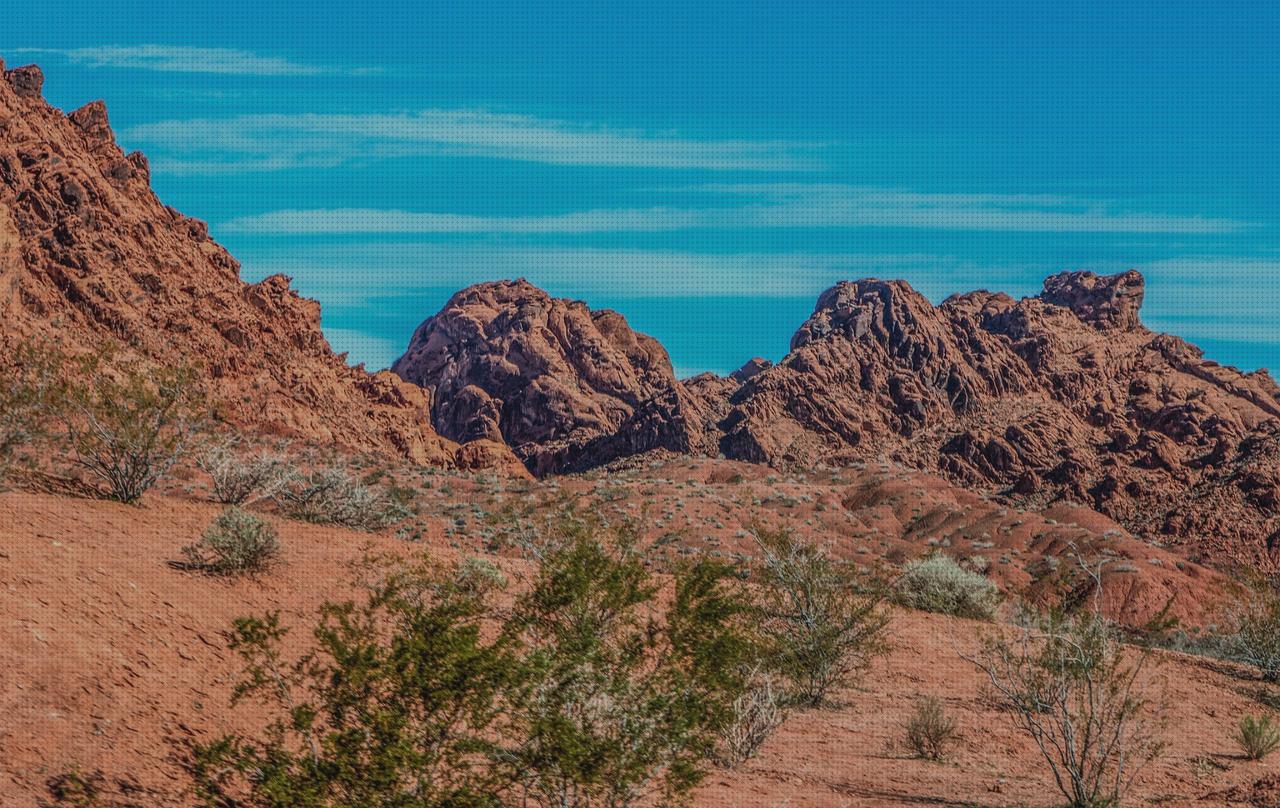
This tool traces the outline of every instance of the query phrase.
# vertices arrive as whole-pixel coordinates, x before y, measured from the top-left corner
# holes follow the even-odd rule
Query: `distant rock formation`
[[[776,365],[756,358],[726,378],[708,374],[677,382],[662,346],[628,328],[621,315],[550,297],[524,281],[484,284],[465,290],[420,327],[394,372],[429,389],[436,428],[450,439],[504,439],[536,474],[580,470],[655,449],[789,466],[834,465],[889,458],[1028,505],[1064,501],[1085,504],[1118,520],[1140,536],[1188,545],[1191,551],[1271,566],[1280,554],[1280,390],[1266,372],[1246,374],[1204,359],[1201,351],[1175,337],[1150,332],[1140,321],[1145,280],[1133,271],[1110,276],[1073,271],[1047,278],[1042,295],[1021,300],[985,291],[954,296],[936,307],[902,280],[841,282],[821,295],[813,313],[792,337],[790,353]]]
[[[1148,538],[1187,544],[1193,552],[1274,566],[1280,537],[1280,389],[1266,372],[1246,374],[1204,359],[1201,351],[1179,339],[1146,330],[1138,316],[1145,288],[1141,274],[1132,271],[1110,276],[1072,271],[1047,278],[1042,295],[1018,301],[1006,295],[981,292],[955,296],[935,307],[903,282],[865,281],[839,284],[821,295],[813,315],[798,329],[786,359],[746,381],[732,398],[720,447],[726,456],[780,465],[890,458],[1033,505],[1062,500],[1088,504]]]
[[[358,449],[393,453],[441,467],[485,463],[520,467],[502,445],[465,451],[436,434],[430,423],[430,401],[422,390],[387,372],[370,374],[334,354],[321,332],[319,304],[299,297],[281,275],[248,285],[239,279],[239,264],[208,236],[208,226],[160,203],[150,188],[148,160],[138,152],[126,155],[116,144],[104,103],[96,100],[65,116],[42,99],[43,73],[33,65],[6,70],[0,62],[0,316],[0,345],[35,335],[55,337],[73,351],[113,340],[155,362],[199,364],[207,391],[228,419],[241,427]]]

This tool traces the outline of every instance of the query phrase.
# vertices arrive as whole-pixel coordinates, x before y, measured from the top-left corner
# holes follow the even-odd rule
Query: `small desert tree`
[[[175,464],[197,433],[204,419],[194,370],[187,367],[152,367],[135,360],[116,359],[109,350],[78,359],[74,371],[64,385],[61,397],[65,435],[72,463],[105,484],[112,499],[134,504]]]
[[[234,735],[195,747],[189,763],[199,795],[211,805],[243,805],[264,808],[349,808],[355,806],[412,806],[416,808],[497,808],[513,776],[509,767],[494,765],[495,740],[502,737],[501,712],[507,705],[502,693],[518,686],[520,665],[508,638],[486,639],[482,624],[491,611],[489,586],[477,576],[415,571],[396,573],[372,587],[365,603],[326,604],[315,632],[315,651],[293,663],[286,662],[279,647],[285,632],[276,615],[236,620],[233,645],[247,663],[247,678],[235,691],[236,700],[258,695],[277,708],[281,716],[267,727],[265,740],[256,744]]]
[[[509,627],[524,650],[525,688],[515,707],[518,743],[508,752],[521,777],[523,798],[545,806],[629,806],[648,798],[677,801],[699,782],[737,697],[743,690],[751,645],[739,622],[748,610],[725,567],[707,562],[678,567],[673,601],[663,620],[652,603],[657,590],[625,527],[601,540],[599,524],[578,522],[560,526],[562,535],[547,545],[532,589],[520,599]]]
[[[796,540],[786,529],[773,530],[756,525],[752,533],[761,552],[760,579],[759,627],[771,649],[771,656],[779,672],[791,682],[793,700],[805,706],[819,706],[825,701],[831,688],[847,683],[852,676],[866,668],[872,659],[886,650],[885,636],[889,618],[884,606],[885,592],[882,583],[859,571],[853,564],[831,558],[821,547]]]
[[[1140,770],[1162,752],[1158,715],[1146,696],[1151,649],[1126,647],[1115,629],[1096,611],[1069,616],[1058,614],[1033,618],[1021,629],[996,632],[987,638],[977,656],[966,658],[986,675],[994,694],[1018,728],[1034,740],[1056,783],[1073,808],[1115,808]]]

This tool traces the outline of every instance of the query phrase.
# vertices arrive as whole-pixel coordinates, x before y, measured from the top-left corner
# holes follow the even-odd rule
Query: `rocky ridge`
[[[240,281],[238,261],[209,237],[207,225],[162,204],[151,189],[148,160],[140,152],[124,153],[115,140],[104,103],[96,100],[65,116],[42,98],[43,74],[34,64],[6,70],[0,62],[0,331],[0,346],[33,337],[55,338],[73,353],[111,340],[154,362],[199,364],[207,394],[237,427],[359,450],[391,453],[438,466],[497,465],[519,469],[503,444],[490,442],[462,448],[436,434],[430,423],[430,400],[423,390],[387,372],[370,374],[334,354],[321,331],[319,304],[300,297],[282,275],[251,284]]]
[[[839,283],[821,295],[810,318],[794,333],[788,355],[775,366],[756,358],[728,377],[709,375],[675,380],[667,354],[656,341],[632,331],[620,315],[551,297],[524,281],[482,284],[458,293],[440,313],[425,322],[393,370],[433,393],[435,428],[451,439],[505,439],[534,473],[576,471],[656,449],[786,466],[838,465],[884,458],[982,488],[1023,506],[1075,501],[1098,510],[1148,539],[1181,544],[1192,554],[1273,567],[1280,533],[1280,389],[1266,372],[1244,373],[1205,359],[1197,348],[1175,337],[1151,332],[1140,321],[1145,279],[1134,271],[1108,276],[1072,271],[1047,278],[1042,294],[1020,300],[986,290],[955,296],[936,306],[902,281],[865,280]]]

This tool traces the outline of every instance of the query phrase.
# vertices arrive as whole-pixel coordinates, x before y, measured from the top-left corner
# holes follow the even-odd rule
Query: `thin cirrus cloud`
[[[314,167],[319,163],[329,167],[381,159],[436,156],[479,157],[558,165],[668,168],[725,171],[807,171],[823,169],[826,144],[777,140],[705,139],[471,109],[430,109],[401,114],[251,114],[222,119],[167,120],[135,126],[125,131],[124,139],[147,146],[153,157],[153,171],[178,175],[229,174],[261,171],[268,164],[277,170]]]
[[[739,198],[738,204],[709,206],[600,209],[548,215],[497,217],[363,208],[280,210],[232,219],[221,225],[224,232],[266,235],[419,234],[572,234],[657,232],[704,229],[825,228],[887,228],[1015,232],[1209,234],[1234,233],[1251,227],[1250,223],[1230,219],[1122,210],[1110,202],[1047,195],[941,194],[843,185],[751,184],[669,189],[677,195],[688,191]]]
[[[368,75],[381,72],[380,68],[360,67],[348,68],[302,63],[281,57],[264,55],[239,49],[156,44],[108,45],[67,49],[33,48],[19,49],[15,52],[61,56],[73,64],[91,68],[114,68],[177,73],[266,76]]]

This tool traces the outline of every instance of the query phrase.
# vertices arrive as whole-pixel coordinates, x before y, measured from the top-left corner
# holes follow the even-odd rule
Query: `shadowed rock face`
[[[656,340],[632,330],[621,315],[610,310],[592,311],[583,302],[553,298],[523,280],[479,284],[455,294],[442,311],[419,326],[407,351],[391,368],[402,378],[428,388],[434,400],[433,421],[441,435],[462,441],[478,438],[506,441],[535,474],[577,470],[654,448],[685,452],[702,449],[701,401],[675,379],[667,353]]]
[[[421,462],[449,466],[513,459],[505,448],[473,449],[460,459],[457,446],[437,436],[429,421],[430,402],[422,390],[387,372],[371,375],[335,356],[321,332],[319,304],[299,297],[281,275],[248,285],[240,280],[238,262],[209,238],[207,226],[162,204],[150,189],[148,163],[140,153],[126,154],[116,145],[105,106],[97,100],[66,116],[41,98],[43,75],[31,66],[4,71],[0,87],[0,346],[31,336],[55,337],[74,352],[112,339],[157,362],[199,364],[207,391],[232,422],[249,429],[409,457]]]

